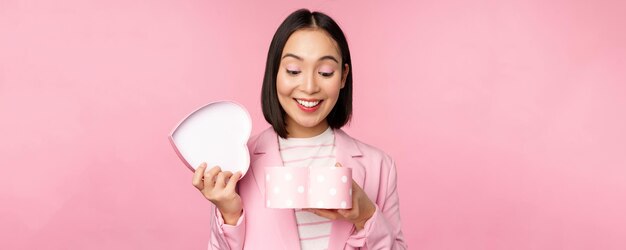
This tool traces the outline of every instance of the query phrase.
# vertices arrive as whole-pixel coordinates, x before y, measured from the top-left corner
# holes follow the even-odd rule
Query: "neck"
[[[286,129],[288,133],[288,138],[307,138],[316,136],[322,134],[329,126],[325,120],[316,125],[312,127],[305,127],[300,125],[295,122],[288,120]]]

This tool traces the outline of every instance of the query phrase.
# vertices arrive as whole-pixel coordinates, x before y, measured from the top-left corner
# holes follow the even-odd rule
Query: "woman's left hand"
[[[320,216],[333,220],[342,219],[349,221],[354,224],[357,230],[358,231],[364,228],[366,221],[372,217],[376,209],[374,204],[360,186],[353,180],[352,183],[352,208],[348,209],[303,209],[304,211],[308,211]],[[340,167],[341,166],[338,162],[336,166]]]

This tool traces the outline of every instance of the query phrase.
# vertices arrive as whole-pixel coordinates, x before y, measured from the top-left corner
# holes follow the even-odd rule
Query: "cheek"
[[[276,84],[277,92],[279,96],[279,97],[286,96],[290,96],[292,87],[291,89],[289,82],[285,78],[280,75],[277,76]]]
[[[341,82],[339,81],[335,81],[327,85],[326,92],[329,98],[337,99],[339,95],[341,88]]]

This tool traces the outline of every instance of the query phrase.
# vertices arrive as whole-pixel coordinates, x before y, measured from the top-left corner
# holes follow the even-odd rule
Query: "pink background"
[[[624,1],[435,1],[396,2],[330,1],[172,1],[101,0],[27,1],[0,0],[0,130],[3,134],[0,146],[0,249],[205,249],[209,235],[208,203],[191,184],[192,173],[179,160],[167,141],[167,134],[185,114],[214,99],[233,99],[247,106],[254,121],[254,134],[266,127],[259,105],[260,88],[269,41],[280,22],[292,11],[302,6],[329,13],[345,30],[352,50],[355,88],[354,119],[347,133],[387,152],[397,160],[404,234],[411,249],[626,249],[626,22]]]

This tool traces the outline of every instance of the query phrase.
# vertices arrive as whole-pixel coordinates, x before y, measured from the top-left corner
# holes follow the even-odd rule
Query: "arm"
[[[368,219],[363,228],[348,239],[347,244],[355,248],[360,247],[363,249],[408,249],[402,233],[399,206],[399,198],[397,190],[397,176],[395,162],[387,156],[382,164],[389,164],[389,171],[386,177],[381,176],[381,184],[387,184],[380,187],[380,191],[379,198],[375,204],[376,209],[372,217]],[[386,179],[386,183],[382,181]]]
[[[202,163],[195,171],[193,178],[192,183],[211,203],[210,207],[211,227],[211,232],[209,244],[209,249],[242,249],[245,237],[245,220],[242,201],[237,191],[237,184],[243,173],[222,172],[220,167],[216,166],[206,172],[207,163]],[[226,217],[227,222],[223,221]]]
[[[235,225],[225,224],[223,217],[219,210],[214,206],[212,206],[211,213],[211,232],[209,244],[208,249],[211,250],[234,249],[243,249],[245,236],[245,210],[241,215]]]

